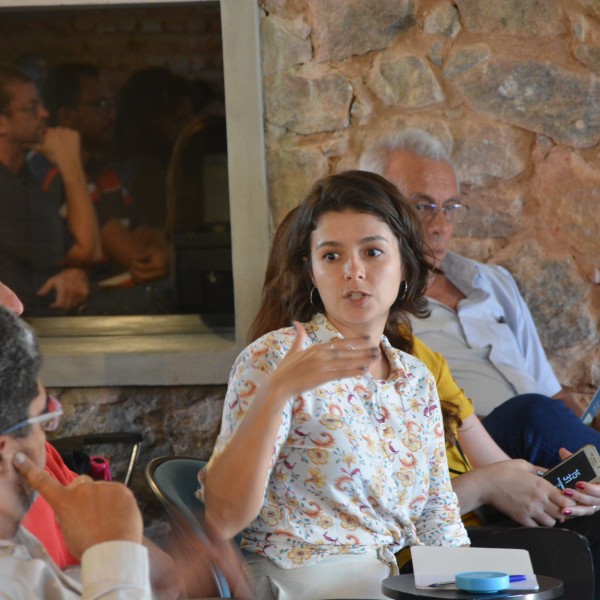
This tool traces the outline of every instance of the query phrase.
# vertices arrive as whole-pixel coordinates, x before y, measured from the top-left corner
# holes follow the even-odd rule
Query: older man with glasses
[[[511,274],[500,266],[480,263],[449,251],[456,224],[465,218],[468,209],[460,200],[458,182],[448,154],[439,140],[419,129],[407,129],[380,140],[363,153],[359,167],[383,175],[397,186],[411,202],[422,224],[430,255],[430,277],[426,293],[432,315],[425,319],[413,319],[414,333],[431,348],[444,356],[457,382],[473,400],[476,414],[487,417],[482,421],[498,445],[512,458],[525,458],[534,464],[549,467],[557,463],[561,446],[575,450],[588,443],[600,448],[600,433],[582,424],[571,408],[575,405],[555,376],[542,346],[530,312]]]

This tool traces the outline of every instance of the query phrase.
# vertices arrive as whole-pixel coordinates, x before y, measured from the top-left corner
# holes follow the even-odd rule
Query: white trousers
[[[257,600],[310,600],[333,599],[386,599],[381,590],[381,581],[391,575],[398,574],[395,566],[382,563],[374,552],[366,554],[337,554],[326,558],[315,565],[291,569],[282,569],[269,559],[255,554],[245,553],[245,558],[254,580]]]

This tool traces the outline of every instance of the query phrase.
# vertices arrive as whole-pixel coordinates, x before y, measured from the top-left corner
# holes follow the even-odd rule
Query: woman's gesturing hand
[[[361,375],[368,371],[370,365],[380,357],[381,352],[369,337],[360,337],[348,339],[336,338],[326,343],[314,345],[304,351],[303,347],[307,336],[306,330],[301,323],[294,322],[296,337],[289,351],[282,362],[269,378],[268,382],[271,392],[286,398],[333,380]]]

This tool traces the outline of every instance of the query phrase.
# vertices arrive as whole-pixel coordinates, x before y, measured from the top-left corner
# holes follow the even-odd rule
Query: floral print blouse
[[[331,554],[377,551],[383,560],[392,560],[392,554],[407,545],[464,545],[469,543],[459,512],[457,499],[451,487],[447,466],[442,418],[434,379],[422,362],[396,349],[382,336],[381,346],[390,363],[391,371],[388,380],[375,380],[369,374],[330,382],[290,399],[285,407],[276,440],[262,508],[256,518],[243,532],[242,548],[264,555],[283,568],[296,568],[312,564]],[[281,362],[292,345],[295,335],[293,327],[267,334],[247,347],[236,360],[232,370],[224,406],[222,428],[214,450],[215,455],[222,451],[240,424],[259,387]],[[318,315],[305,325],[308,335],[305,347],[343,337],[323,315]]]

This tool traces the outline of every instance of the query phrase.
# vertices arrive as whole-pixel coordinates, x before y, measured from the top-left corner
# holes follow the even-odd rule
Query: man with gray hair
[[[45,459],[45,430],[55,429],[62,413],[59,402],[47,394],[39,379],[40,355],[35,335],[27,325],[7,309],[0,306],[0,469],[0,588],[2,595],[11,598],[51,598],[57,600],[80,598],[129,598],[138,600],[151,598],[147,550],[141,545],[143,528],[142,518],[132,493],[126,486],[117,483],[93,482],[87,477],[80,477],[64,487],[43,470]],[[20,522],[30,506],[36,492],[42,495],[53,508],[72,552],[82,558],[82,584],[71,579],[58,569],[36,538],[20,527]]]
[[[530,312],[511,274],[500,266],[476,262],[449,251],[455,225],[465,217],[467,208],[460,199],[457,179],[449,155],[439,140],[423,130],[409,129],[396,133],[368,148],[361,157],[360,168],[380,174],[396,185],[412,204],[421,222],[429,250],[431,275],[426,293],[432,315],[425,319],[413,319],[414,333],[431,348],[445,357],[457,382],[473,400],[476,413],[486,417],[482,422],[498,444],[509,456],[525,458],[540,466],[553,466],[559,460],[558,449],[563,446],[574,450],[589,442],[600,449],[600,433],[582,424],[570,407],[574,404],[555,376],[543,348]]]

